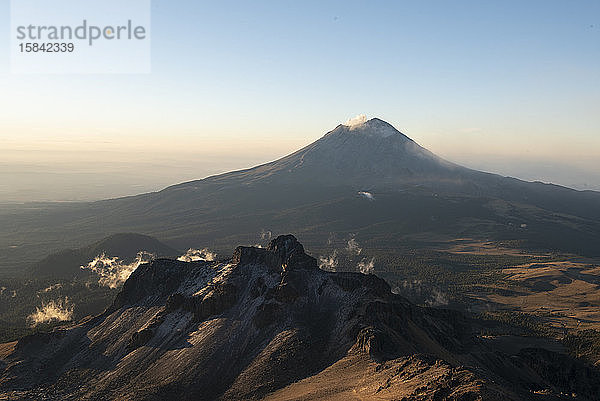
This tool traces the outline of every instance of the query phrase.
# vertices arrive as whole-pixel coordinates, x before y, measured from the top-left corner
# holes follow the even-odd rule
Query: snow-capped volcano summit
[[[358,115],[355,117],[347,120],[343,125],[350,127],[356,126],[364,124],[367,120],[367,119],[366,115],[362,114],[363,115]]]
[[[367,119],[362,115],[338,126],[313,143],[294,153],[276,161],[238,173],[244,175],[246,180],[257,181],[296,183],[318,182],[330,185],[350,185],[362,188],[379,183],[386,184],[418,180],[425,178],[445,176],[451,172],[455,173],[458,167],[438,157],[419,145],[388,123],[378,118]]]
[[[43,218],[33,213],[13,218],[13,227],[23,226],[20,238],[28,238],[24,251],[13,258],[0,261],[7,266],[29,256],[25,250],[35,248],[48,254],[56,248],[42,239],[58,236],[75,247],[84,233],[91,238],[104,237],[116,232],[139,232],[150,233],[170,242],[170,247],[187,249],[198,244],[215,244],[226,249],[239,243],[250,243],[258,231],[266,229],[275,232],[300,232],[314,247],[326,243],[328,233],[342,230],[349,233],[368,232],[373,240],[419,234],[425,230],[433,235],[452,236],[459,232],[462,237],[526,241],[536,247],[544,247],[597,256],[600,237],[600,192],[580,192],[552,185],[526,182],[466,168],[444,160],[421,146],[384,121],[377,118],[359,118],[348,124],[340,124],[316,141],[293,153],[277,160],[254,167],[175,185],[158,192],[88,204],[63,206],[71,213],[63,212],[62,206]],[[7,229],[0,230],[1,238],[10,239],[16,234]],[[520,224],[527,224],[527,230],[519,230]]]
[[[390,124],[378,118],[366,119],[366,116],[362,115],[349,120],[335,129],[343,130],[358,135],[363,135],[375,137],[385,138],[397,135],[404,137],[403,139],[412,140],[399,131]]]
[[[372,136],[387,137],[398,134],[404,135],[390,124],[385,121],[378,118],[367,119],[366,115],[360,115],[349,120],[337,128],[347,128],[351,132],[358,134],[364,134]]]

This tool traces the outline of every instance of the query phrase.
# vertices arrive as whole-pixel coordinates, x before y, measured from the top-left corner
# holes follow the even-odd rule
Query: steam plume
[[[337,251],[335,249],[332,254],[329,256],[323,256],[319,257],[319,268],[323,270],[330,271],[336,271],[337,265],[338,267]]]
[[[355,238],[356,237],[352,237],[348,240],[346,250],[352,255],[358,255],[361,253],[362,249],[359,245]]]
[[[362,114],[361,115],[357,115],[357,116],[346,121],[347,122],[342,125],[352,128],[359,125],[364,124],[367,120],[367,119],[366,115]]]
[[[56,290],[61,289],[63,285],[61,283],[57,283],[57,284],[52,285],[44,289],[39,291],[41,293],[45,293]]]
[[[205,248],[201,250],[195,249],[189,249],[184,255],[180,256],[177,260],[186,262],[203,261],[214,261],[216,258],[216,253],[212,252]]]
[[[41,323],[45,323],[53,321],[70,321],[73,316],[74,305],[70,303],[67,297],[63,300],[42,302],[41,308],[37,307],[35,312],[28,316],[28,320],[35,326]]]
[[[447,294],[440,290],[440,289],[426,284],[421,280],[413,279],[415,280],[405,280],[393,289],[392,292],[397,294],[401,294],[418,304],[424,304],[432,307],[441,306],[445,306],[449,304],[449,298]]]
[[[261,230],[260,239],[264,241],[270,241],[272,237],[272,233],[270,230],[264,231],[266,230]]]
[[[335,249],[328,255],[322,256],[319,257],[319,266],[322,270],[331,271],[336,271],[339,266],[347,266],[350,270],[354,265],[362,274],[371,274],[374,270],[374,258],[369,259],[364,256],[361,260],[359,257],[362,253],[363,250],[359,243],[356,239],[355,234],[351,234],[346,243],[345,247],[341,248]],[[331,234],[328,241],[328,245],[333,245],[335,238]]]
[[[361,191],[357,194],[371,201],[375,200],[374,195],[372,193],[364,191]]]
[[[103,286],[106,286],[110,288],[115,288],[127,280],[129,277],[141,264],[149,262],[155,258],[154,254],[144,251],[139,251],[134,262],[127,264],[122,261],[117,257],[108,257],[103,253],[95,258],[85,266],[81,266],[82,269],[88,269],[96,273],[99,277],[98,283]]]
[[[374,258],[370,258],[372,259],[369,261],[367,259],[363,259],[362,261],[358,263],[358,267],[359,271],[363,274],[372,274],[374,271]]]

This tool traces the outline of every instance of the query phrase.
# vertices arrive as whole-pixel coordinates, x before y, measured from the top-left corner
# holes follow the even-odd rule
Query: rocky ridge
[[[453,311],[417,307],[399,295],[393,294],[385,281],[373,275],[319,271],[315,259],[308,255],[295,237],[288,235],[275,238],[267,248],[238,247],[230,259],[212,262],[185,262],[161,259],[140,266],[125,283],[122,290],[105,313],[72,327],[27,337],[19,341],[10,354],[2,356],[0,393],[17,400],[33,399],[62,400],[77,399],[180,400],[343,399],[359,394],[361,399],[444,400],[484,400],[561,399],[560,393],[577,393],[580,399],[594,399],[599,383],[597,372],[565,355],[543,350],[525,349],[512,356],[496,350],[478,335],[482,324]]]

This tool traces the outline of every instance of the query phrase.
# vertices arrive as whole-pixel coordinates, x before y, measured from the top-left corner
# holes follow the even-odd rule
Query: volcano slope
[[[576,393],[579,399],[594,400],[600,390],[597,370],[537,342],[537,348],[522,346],[511,351],[495,349],[494,343],[478,335],[484,328],[483,323],[467,318],[458,312],[417,307],[392,292],[386,282],[373,275],[325,272],[318,269],[315,261],[292,235],[275,238],[267,248],[238,247],[231,259],[214,262],[183,262],[161,259],[140,266],[129,278],[111,306],[103,314],[72,327],[26,337],[8,347],[0,356],[0,395],[12,400],[73,400],[77,399],[162,400],[256,400],[260,399],[281,400],[374,400],[391,399],[414,400],[559,400],[561,393]]]
[[[527,182],[473,170],[443,160],[382,120],[374,118],[356,126],[340,125],[313,143],[281,159],[252,168],[171,186],[161,191],[131,197],[87,203],[49,204],[29,204],[0,209],[0,272],[23,272],[32,264],[58,250],[81,247],[118,232],[135,232],[153,236],[178,250],[201,246],[229,254],[237,244],[256,244],[262,230],[277,233],[295,232],[307,246],[316,249],[326,243],[330,233],[358,235],[366,246],[393,250],[411,238],[472,238],[480,240],[516,241],[528,249],[549,249],[589,256],[600,256],[600,192],[584,192],[547,184]]]

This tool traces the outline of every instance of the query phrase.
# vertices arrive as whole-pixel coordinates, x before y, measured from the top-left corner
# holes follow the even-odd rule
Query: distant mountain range
[[[559,400],[563,394],[577,394],[577,399],[596,400],[600,378],[597,371],[562,352],[555,352],[556,341],[514,334],[498,337],[481,333],[512,333],[510,325],[468,318],[458,312],[418,307],[391,292],[387,283],[374,275],[323,272],[292,235],[277,237],[265,248],[238,247],[231,258],[213,262],[185,262],[161,259],[140,266],[129,278],[109,309],[100,315],[66,329],[34,334],[0,348],[0,393],[12,400],[100,400],[111,399],[144,400],[391,400]]]
[[[176,185],[155,193],[89,203],[42,205],[29,205],[0,213],[5,223],[0,226],[1,243],[17,245],[0,251],[0,269],[21,270],[56,250],[80,247],[117,232],[137,232],[154,236],[174,248],[209,247],[228,253],[238,243],[256,244],[261,232],[294,232],[312,249],[321,249],[331,233],[354,233],[367,246],[394,248],[399,244],[428,238],[445,239],[460,237],[491,240],[511,240],[523,247],[591,255],[600,255],[600,192],[578,191],[555,185],[528,182],[473,170],[443,160],[419,145],[387,123],[375,118],[352,126],[340,125],[317,141],[286,157],[264,165]]]

